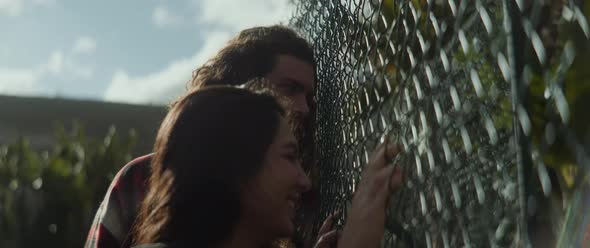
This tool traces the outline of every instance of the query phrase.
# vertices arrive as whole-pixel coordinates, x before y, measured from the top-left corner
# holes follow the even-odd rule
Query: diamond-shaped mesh
[[[580,87],[580,91],[588,92],[588,87],[576,84],[590,85],[590,77],[579,76],[576,82],[567,80],[578,56],[588,56],[589,30],[582,1],[500,0],[302,0],[297,3],[297,10],[291,22],[314,45],[318,71],[317,99],[318,105],[318,127],[316,137],[319,154],[319,177],[314,179],[321,194],[320,211],[323,217],[338,209],[345,209],[370,153],[386,133],[392,141],[403,145],[405,151],[396,164],[405,168],[407,178],[403,189],[395,194],[390,206],[384,245],[390,247],[508,247],[528,245],[529,235],[535,240],[536,232],[531,231],[532,216],[541,214],[538,205],[546,203],[556,191],[562,191],[557,183],[563,164],[572,164],[578,169],[575,175],[587,175],[587,141],[572,128],[574,96],[570,96],[565,87]],[[545,155],[560,149],[574,150],[574,159]],[[537,225],[548,225],[548,221],[536,221]],[[323,219],[318,217],[315,232]]]

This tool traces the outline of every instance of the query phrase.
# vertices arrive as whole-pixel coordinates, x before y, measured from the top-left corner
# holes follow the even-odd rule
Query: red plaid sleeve
[[[110,185],[105,197],[96,213],[93,223],[88,234],[85,248],[127,248],[131,246],[131,239],[129,232],[137,215],[139,206],[144,197],[150,170],[150,166],[152,155],[148,155],[134,159],[123,167],[117,174]]]

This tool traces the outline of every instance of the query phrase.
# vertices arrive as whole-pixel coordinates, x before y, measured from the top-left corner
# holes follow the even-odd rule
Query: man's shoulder
[[[138,157],[134,159],[129,162],[122,168],[120,172],[121,176],[125,176],[126,175],[134,172],[140,170],[142,171],[147,169],[148,171],[150,168],[152,159],[154,154],[152,153],[153,154],[149,154]]]
[[[114,188],[118,188],[122,186],[126,188],[133,185],[126,185],[131,183],[135,186],[143,186],[143,185],[149,176],[151,171],[151,162],[154,154],[148,154],[136,158],[127,163],[117,174],[113,180],[112,185]]]
[[[137,208],[142,200],[146,189],[146,184],[151,172],[151,163],[153,154],[149,154],[133,159],[121,168],[113,179],[102,203],[97,211],[95,218],[87,239],[86,247],[129,247],[128,244],[122,245],[126,235],[130,229],[137,213]]]
[[[131,247],[134,248],[182,248],[195,247],[199,247],[199,246],[192,243],[184,242],[173,242],[171,243],[154,243],[139,245]]]
[[[145,244],[131,247],[134,248],[169,248],[169,246],[167,244],[163,243],[153,243],[149,244]]]

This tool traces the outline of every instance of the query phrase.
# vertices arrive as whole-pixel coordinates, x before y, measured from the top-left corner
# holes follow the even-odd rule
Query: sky
[[[242,29],[258,25],[268,25],[288,22],[295,8],[287,0],[75,0],[0,0],[0,94],[5,95],[70,98],[141,104],[165,104],[185,91],[186,82],[190,79],[192,71],[213,55],[232,37]]]

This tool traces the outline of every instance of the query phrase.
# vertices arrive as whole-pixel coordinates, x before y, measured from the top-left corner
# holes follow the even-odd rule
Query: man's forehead
[[[306,91],[310,91],[313,89],[315,82],[315,71],[312,64],[304,60],[288,55],[282,55],[278,57],[277,63],[273,71],[274,74],[284,80],[290,80],[302,85]]]

